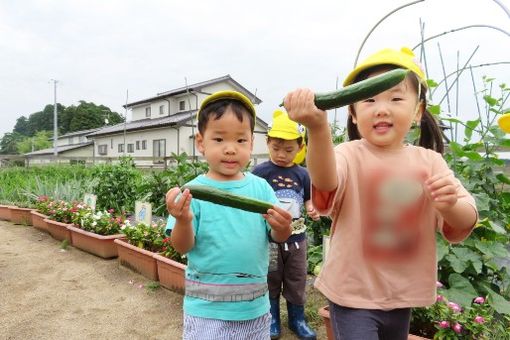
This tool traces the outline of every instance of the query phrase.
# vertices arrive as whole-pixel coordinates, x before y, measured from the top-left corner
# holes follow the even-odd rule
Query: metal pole
[[[123,138],[123,142],[124,146],[123,147],[123,155],[126,156],[126,130],[127,118],[127,114],[128,106],[127,108],[128,102],[128,88],[126,91],[126,101],[125,110],[125,114],[124,119],[125,117],[124,125]]]
[[[54,85],[54,134],[53,138],[54,154],[55,158],[58,154],[57,145],[57,140],[58,136],[57,127],[58,123],[57,118],[57,110],[56,91],[56,85],[58,81],[54,79],[51,79]]]

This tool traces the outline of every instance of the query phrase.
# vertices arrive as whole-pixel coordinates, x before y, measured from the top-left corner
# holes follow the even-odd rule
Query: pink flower
[[[453,330],[458,334],[460,334],[461,333],[463,328],[462,327],[459,323],[455,323],[454,327],[453,325]]]
[[[443,288],[444,286],[440,281],[436,281],[436,288]]]
[[[474,300],[474,303],[481,304],[483,304],[485,302],[485,298],[481,296],[478,296],[480,297],[476,297]]]
[[[485,320],[482,316],[477,316],[474,318],[474,322],[481,324],[482,324],[486,321]]]
[[[444,302],[445,300],[443,296],[441,295],[437,295],[436,300],[436,302]]]
[[[453,302],[448,302],[448,306],[453,312],[457,313],[461,311],[461,307],[457,304]]]
[[[450,327],[450,325],[448,321],[440,321],[439,323],[439,327],[445,329]]]

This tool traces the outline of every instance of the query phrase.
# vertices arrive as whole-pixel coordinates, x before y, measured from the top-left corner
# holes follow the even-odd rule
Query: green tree
[[[0,153],[3,154],[17,154],[17,143],[22,140],[23,137],[24,136],[16,132],[11,132],[9,133],[5,133],[0,142]]]
[[[44,149],[52,147],[52,141],[50,141],[50,137],[52,136],[52,132],[48,131],[38,131],[34,136],[30,137],[26,137],[17,143],[17,151],[22,154]]]
[[[29,124],[28,119],[24,116],[22,116],[17,119],[13,132],[19,133],[26,136],[29,136],[30,131],[29,130]]]
[[[64,133],[101,127],[105,125],[112,125],[120,123],[124,121],[122,117],[116,112],[111,111],[109,108],[103,105],[97,105],[91,102],[80,101],[78,106],[71,106],[67,108],[65,114],[68,121],[68,130]]]

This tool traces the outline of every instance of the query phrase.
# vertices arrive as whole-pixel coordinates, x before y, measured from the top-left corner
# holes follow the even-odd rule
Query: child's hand
[[[289,118],[305,126],[310,129],[319,126],[327,125],[328,124],[326,112],[317,108],[314,101],[316,95],[309,89],[298,89],[289,93],[288,93],[284,99],[284,105],[287,112],[288,112]]]
[[[275,205],[272,209],[269,209],[267,214],[263,214],[263,216],[270,225],[272,229],[276,232],[283,233],[287,232],[291,233],[291,229],[290,225],[292,221],[292,215],[288,212],[280,207]]]
[[[320,215],[315,209],[313,206],[309,206],[308,208],[307,206],[307,215],[314,221],[318,221],[320,219]]]
[[[427,179],[424,184],[424,189],[426,193],[431,201],[434,208],[440,212],[448,211],[450,209],[457,203],[457,193],[458,185],[455,181],[451,171],[449,171],[444,173],[435,175]]]
[[[174,187],[167,192],[166,197],[166,202],[167,210],[176,220],[184,222],[189,222],[193,220],[193,215],[190,209],[190,205],[192,196],[189,189],[185,189],[181,196],[176,202],[177,197],[180,193],[179,187]]]

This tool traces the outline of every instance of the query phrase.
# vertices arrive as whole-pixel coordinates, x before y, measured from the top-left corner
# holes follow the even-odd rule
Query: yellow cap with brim
[[[204,107],[211,103],[221,100],[229,99],[238,101],[242,103],[248,111],[252,114],[255,119],[256,117],[256,112],[252,102],[248,97],[239,92],[231,90],[226,90],[222,91],[218,91],[208,96],[203,100],[197,113],[197,120]]]
[[[363,71],[372,67],[386,64],[395,65],[410,70],[417,75],[421,83],[425,86],[427,86],[425,74],[418,60],[412,50],[406,47],[402,47],[399,51],[392,49],[384,49],[372,55],[357,65],[355,69],[347,76],[343,83],[343,86],[351,85],[357,76]]]
[[[503,131],[510,134],[510,111],[502,115],[498,118],[498,124],[502,131]]]
[[[304,132],[305,130],[303,126],[294,121],[289,118],[287,113],[280,110],[276,110],[273,114],[273,120],[268,132],[268,137],[278,138],[286,140],[294,140],[304,136]]]

